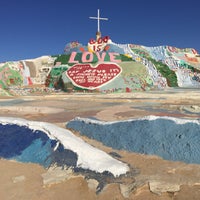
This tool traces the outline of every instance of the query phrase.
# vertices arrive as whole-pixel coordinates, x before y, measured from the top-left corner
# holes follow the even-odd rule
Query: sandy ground
[[[121,156],[120,160],[129,164],[131,168],[136,169],[137,174],[132,175],[125,178],[116,183],[109,184],[97,195],[95,191],[94,185],[89,182],[81,175],[75,174],[62,180],[61,182],[48,185],[44,183],[43,175],[49,171],[36,164],[30,164],[18,163],[14,161],[0,160],[0,169],[1,173],[0,184],[0,199],[5,200],[40,200],[60,200],[71,199],[69,200],[90,199],[119,200],[124,199],[145,200],[143,199],[154,200],[161,199],[165,200],[172,199],[178,200],[199,199],[200,195],[200,165],[189,164],[178,162],[167,161],[155,156],[150,156],[127,152],[114,150],[104,146],[100,143],[82,136],[77,133],[74,133],[89,143],[109,153],[114,152]],[[141,117],[149,115],[164,116],[170,116],[191,119],[199,119],[200,115],[200,90],[178,89],[170,89],[163,91],[129,93],[123,94],[62,94],[42,96],[31,96],[0,98],[0,116],[17,117],[38,121],[50,122],[65,128],[65,123],[75,117],[94,117],[101,120],[108,121],[122,120]]]

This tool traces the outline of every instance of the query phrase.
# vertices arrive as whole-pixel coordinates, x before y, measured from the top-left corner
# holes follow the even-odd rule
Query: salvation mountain
[[[86,46],[78,42],[74,42],[68,43],[65,47],[63,54],[51,56],[43,56],[38,58],[11,62],[0,63],[0,95],[15,95],[18,90],[21,95],[27,92],[34,92],[33,89],[28,91],[32,85],[36,87],[42,85],[49,89],[67,91],[90,91],[107,93],[108,92],[126,92],[143,91],[159,89],[163,89],[167,87],[179,87],[200,88],[200,57],[197,51],[192,48],[188,48],[182,49],[170,46],[165,46],[149,47],[141,45],[129,44],[116,44],[107,36],[105,37],[100,37],[95,40],[91,39]],[[28,89],[21,91],[22,87]]]

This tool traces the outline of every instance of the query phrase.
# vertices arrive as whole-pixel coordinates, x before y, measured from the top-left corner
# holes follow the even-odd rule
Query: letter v
[[[106,52],[103,52],[101,56],[99,52],[96,52],[96,53],[98,60],[98,61],[103,62],[105,58],[106,54]]]

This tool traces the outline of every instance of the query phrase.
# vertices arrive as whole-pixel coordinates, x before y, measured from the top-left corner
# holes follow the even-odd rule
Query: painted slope
[[[93,58],[90,64],[96,66],[100,63],[110,64],[111,60],[109,54],[115,53],[119,54],[118,59],[122,61],[118,64],[122,69],[122,73],[111,81],[97,88],[96,91],[101,92],[119,92],[144,91],[152,89],[162,89],[168,87],[187,87],[200,88],[200,57],[198,53],[195,49],[189,48],[182,49],[170,46],[165,46],[149,47],[141,45],[129,44],[117,44],[109,40],[107,47],[110,47],[100,52],[93,52],[92,56]],[[70,69],[74,63],[69,62],[71,54],[76,52],[76,56],[75,60],[79,63],[82,63],[82,59],[83,53],[89,51],[89,47],[76,42],[67,43],[63,54],[54,56],[42,56],[38,58],[10,62],[0,63],[0,95],[16,95],[17,89],[26,87],[31,89],[31,85],[45,85],[50,88],[57,89],[61,89],[65,91],[72,91],[83,90],[83,88],[78,87],[66,76],[66,70]],[[19,95],[26,95],[26,94],[35,91],[23,91],[19,90]],[[102,62],[98,61],[99,57],[101,58]],[[102,56],[103,53],[106,57]],[[97,57],[96,53],[99,53]]]
[[[109,60],[107,55],[111,52],[117,53],[121,56],[121,60],[118,64],[122,69],[125,73],[120,74],[120,76],[108,84],[98,88],[99,91],[104,92],[110,91],[115,92],[120,92],[140,90],[148,90],[154,88],[162,89],[168,87],[193,87],[197,88],[200,87],[200,58],[197,51],[191,48],[180,49],[175,47],[167,46],[148,47],[140,45],[128,44],[118,44],[110,41],[108,45],[110,49],[106,50],[106,56],[104,62],[108,62]],[[66,56],[70,56],[72,52],[77,52],[76,61],[81,62],[81,58],[83,53],[88,51],[87,47],[77,42],[75,46],[71,44],[66,45],[65,52]],[[68,69],[72,66],[69,62],[68,64],[69,58],[63,56],[63,60],[58,58],[62,65],[64,64]],[[63,82],[69,87],[76,89],[72,83],[70,86],[70,81],[63,72],[62,77]],[[94,52],[92,64],[95,65],[98,61],[97,57]],[[139,69],[143,69],[140,73],[136,73]],[[99,52],[100,55],[105,52]],[[127,66],[129,71],[126,70]]]
[[[122,49],[123,49],[126,55],[131,55],[132,59],[145,65],[155,85],[158,85],[160,89],[167,86],[170,86],[168,81],[167,85],[162,77],[166,77],[164,72],[169,66],[169,70],[171,70],[171,74],[175,73],[177,77],[178,85],[176,86],[183,87],[200,87],[200,57],[198,53],[195,49],[191,48],[186,48],[182,49],[170,46],[163,46],[149,47],[141,45],[129,44],[120,44],[112,43]],[[160,73],[161,66],[164,73]]]
[[[58,127],[52,124],[42,122],[28,121],[23,119],[13,118],[8,118],[0,117],[0,157],[7,159],[12,159],[23,162],[29,162],[38,163],[46,167],[50,167],[52,165],[64,166],[71,167],[77,169],[90,170],[99,173],[108,172],[116,176],[127,173],[129,169],[127,165],[113,158],[104,152],[93,147],[74,135],[68,130]]]
[[[67,123],[65,127],[73,129],[90,138],[95,139],[101,142],[106,145],[111,147],[115,149],[121,149],[129,151],[136,152],[144,154],[157,155],[163,158],[168,160],[179,161],[183,161],[189,163],[196,163],[200,164],[200,150],[199,146],[200,142],[200,120],[189,120],[167,117],[162,117],[148,116],[148,117],[123,121],[109,122],[105,122],[94,120],[82,118],[76,118]]]
[[[162,89],[167,87],[167,82],[165,77],[161,75],[153,64],[147,59],[142,58],[134,53],[129,46],[129,44],[117,44],[111,41],[109,44],[109,48],[106,52],[104,63],[109,64],[109,53],[115,52],[119,54],[118,59],[122,62],[116,63],[122,68],[122,72],[119,76],[109,83],[102,86],[98,88],[98,91],[103,92],[127,92],[139,90],[140,91],[151,90],[149,89],[156,88]],[[66,56],[62,55],[55,60],[55,62],[60,62],[61,66],[64,65],[69,69],[71,68],[70,58],[73,52],[77,52],[76,59],[80,64],[82,62],[81,58],[84,52],[87,52],[87,46],[83,46],[82,44],[78,43],[75,45],[70,43],[66,45],[65,52]],[[70,87],[75,90],[78,88],[74,88],[73,84],[70,85],[70,81],[64,72],[62,75],[62,79],[66,88]],[[94,66],[99,62],[97,56],[93,52],[93,59],[92,63]],[[96,52],[102,56],[105,52]],[[56,77],[53,74],[52,77]]]
[[[169,67],[170,70],[176,73],[179,88],[180,87],[200,87],[200,57],[198,53],[195,49],[191,48],[186,48],[182,49],[170,46],[166,46],[148,47],[140,45],[138,45],[130,44],[129,46],[136,56],[137,54],[141,59],[147,58],[151,63],[153,58],[156,62],[153,62],[154,64],[159,66],[159,62],[160,63],[164,64]]]

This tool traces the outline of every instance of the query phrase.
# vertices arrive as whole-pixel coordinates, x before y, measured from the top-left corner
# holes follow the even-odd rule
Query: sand
[[[48,184],[44,184],[44,174],[48,174],[48,169],[45,169],[41,166],[34,164],[18,163],[14,161],[0,160],[0,169],[1,173],[0,186],[0,199],[5,200],[13,199],[14,200],[24,200],[29,199],[36,200],[41,199],[41,200],[90,199],[116,199],[132,199],[137,200],[150,199],[154,200],[161,199],[165,200],[170,199],[182,200],[187,199],[199,199],[200,193],[200,165],[190,164],[179,162],[166,161],[156,156],[150,156],[122,151],[118,151],[105,146],[98,142],[79,135],[78,133],[74,133],[92,145],[109,153],[114,152],[121,156],[120,160],[129,164],[130,167],[137,170],[138,174],[133,174],[118,182],[109,184],[98,194],[96,194],[94,180],[87,180],[80,174],[74,174],[63,179],[58,183]],[[53,123],[61,127],[65,127],[65,123],[75,117],[93,117],[101,120],[108,121],[121,120],[141,117],[149,115],[164,116],[170,116],[191,119],[199,119],[200,113],[200,91],[187,89],[168,89],[164,91],[141,92],[118,94],[103,94],[85,93],[46,95],[0,98],[0,116],[24,118],[30,120],[41,121]]]

